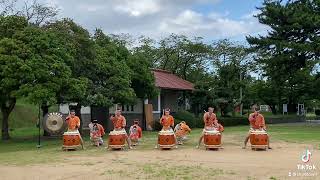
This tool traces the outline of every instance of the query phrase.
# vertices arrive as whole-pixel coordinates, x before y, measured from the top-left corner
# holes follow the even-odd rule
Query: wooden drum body
[[[111,131],[109,134],[109,139],[108,144],[109,148],[115,149],[119,149],[124,148],[126,139],[126,134],[125,130],[121,130],[123,131]]]
[[[213,130],[211,131],[205,130],[204,135],[204,144],[207,149],[213,149],[220,148],[221,146],[221,133],[218,131]]]
[[[158,146],[163,149],[169,149],[173,148],[176,144],[175,135],[174,137],[174,132],[172,131],[160,131],[158,135]]]
[[[81,146],[81,142],[80,133],[78,132],[65,132],[63,135],[63,146],[62,148],[66,150],[67,149],[75,149]]]
[[[250,134],[250,138],[251,148],[254,149],[267,149],[268,145],[268,136],[266,132],[264,131],[251,131]]]

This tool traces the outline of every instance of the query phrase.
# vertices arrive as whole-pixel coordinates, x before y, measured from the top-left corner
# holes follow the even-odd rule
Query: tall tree
[[[170,71],[175,74],[176,74],[184,79],[188,80],[193,78],[189,73],[203,68],[208,58],[209,53],[210,49],[209,46],[202,42],[202,38],[197,37],[193,39],[191,39],[185,36],[173,34],[159,41],[158,55],[157,59],[159,59],[156,63],[158,68]]]
[[[250,54],[244,46],[236,44],[226,39],[215,42],[212,46],[212,50],[211,54],[212,62],[212,68],[214,72],[217,77],[215,89],[214,90],[218,98],[215,100],[217,105],[221,111],[221,116],[227,115],[228,112],[233,111],[236,107],[240,107],[240,111],[242,111],[243,96],[245,93],[247,87],[248,81],[250,78],[249,73],[254,66],[251,59]]]
[[[88,31],[74,22],[70,19],[63,19],[52,23],[48,23],[43,27],[47,31],[56,34],[59,40],[63,44],[63,48],[67,49],[68,53],[70,54],[70,58],[65,58],[65,63],[70,67],[72,74],[73,81],[66,85],[65,90],[58,93],[57,98],[59,103],[63,103],[76,102],[77,106],[75,107],[76,113],[81,119],[81,115],[80,110],[82,105],[86,105],[89,103],[87,98],[88,94],[88,85],[90,81],[89,79],[96,67],[94,62],[95,56],[94,42],[92,40]],[[45,106],[44,109],[48,109],[48,106]]]
[[[36,104],[48,103],[56,103],[56,93],[62,90],[63,85],[70,81],[71,71],[69,67],[65,65],[65,59],[68,59],[68,54],[55,34],[50,33],[39,27],[28,25],[27,20],[23,17],[17,16],[0,17],[1,40],[0,41],[0,58],[1,72],[0,70],[1,83],[0,87],[1,93],[0,98],[2,117],[3,115],[2,130],[2,139],[10,139],[8,128],[9,127],[8,120],[9,116],[13,109],[17,98],[22,96],[26,96],[32,102]]]
[[[99,29],[97,29],[94,35],[93,39],[95,44],[96,56],[94,60],[94,64],[96,68],[89,79],[92,84],[89,90],[89,97],[92,101],[90,104],[102,106],[107,107],[115,103],[133,103],[135,98],[135,94],[133,89],[131,87],[131,76],[132,72],[126,63],[126,59],[128,59],[129,51],[123,46],[113,42],[111,38],[107,36]]]
[[[258,8],[261,12],[256,16],[261,24],[268,25],[270,29],[267,35],[256,37],[248,36],[247,39],[253,50],[257,52],[257,60],[262,66],[264,71],[264,75],[268,78],[277,92],[278,98],[278,104],[280,108],[283,103],[295,104],[304,100],[297,97],[303,97],[308,91],[307,80],[310,79],[311,72],[315,64],[319,63],[320,41],[319,35],[320,27],[320,2],[312,0],[292,0],[288,1],[272,0],[265,0],[262,7]],[[285,96],[285,100],[281,99]]]
[[[16,16],[10,16],[6,17],[0,16],[0,76],[0,98],[2,117],[2,139],[6,140],[10,138],[9,133],[9,126],[8,122],[9,116],[15,106],[16,100],[18,96],[17,94],[19,90],[21,85],[25,83],[27,79],[31,79],[30,74],[31,68],[25,64],[25,60],[28,55],[28,48],[21,42],[14,38],[15,33],[22,31],[26,28],[28,24],[25,18]]]

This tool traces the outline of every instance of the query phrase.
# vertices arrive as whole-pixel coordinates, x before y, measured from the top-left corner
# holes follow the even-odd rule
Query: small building
[[[173,74],[168,71],[156,69],[152,69],[155,79],[155,86],[159,88],[159,92],[158,96],[153,99],[137,99],[136,104],[132,105],[126,105],[116,104],[110,108],[98,107],[90,106],[92,107],[81,107],[81,117],[83,124],[83,128],[86,128],[92,119],[97,119],[108,131],[114,128],[113,127],[109,119],[110,115],[114,113],[116,109],[122,109],[122,114],[126,117],[127,123],[127,129],[133,124],[133,119],[139,119],[141,127],[145,130],[153,130],[156,120],[159,120],[165,108],[170,108],[172,114],[180,110],[186,110],[190,108],[190,106],[187,92],[191,92],[194,90],[194,86],[192,83],[185,80]],[[59,111],[63,114],[67,114],[69,111],[69,104],[63,104],[59,106]]]

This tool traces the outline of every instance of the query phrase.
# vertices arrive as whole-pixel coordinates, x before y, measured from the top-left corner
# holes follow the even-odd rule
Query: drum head
[[[159,135],[170,135],[174,134],[174,132],[170,130],[164,130],[166,131],[162,130],[160,132],[159,130]]]
[[[252,133],[250,134],[267,134],[267,132],[265,131],[254,130],[250,132]]]
[[[67,131],[69,132],[64,132],[63,135],[77,135],[81,134],[77,131]]]
[[[205,130],[205,133],[208,134],[220,134],[220,132],[215,130],[209,130],[211,131]]]
[[[119,135],[126,134],[126,131],[124,130],[119,130],[121,131],[112,130],[114,131],[110,131],[109,135]]]

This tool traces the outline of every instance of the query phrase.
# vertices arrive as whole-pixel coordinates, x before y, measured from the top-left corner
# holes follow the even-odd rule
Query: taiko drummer
[[[80,127],[80,119],[79,117],[75,115],[75,111],[73,110],[71,110],[70,113],[70,115],[66,117],[66,121],[68,128],[68,132],[78,132],[79,134],[79,136],[81,141],[82,149],[84,144],[80,134],[78,130]]]
[[[170,109],[166,108],[168,109],[165,109],[165,113],[164,114],[161,118],[160,121],[161,126],[162,124],[162,130],[167,131],[167,130],[169,131],[173,131],[173,129],[172,129],[174,126],[174,120],[173,116],[170,115]]]
[[[258,131],[256,130],[262,131],[266,131],[266,128],[264,116],[260,113],[258,107],[255,107],[253,108],[254,112],[249,115],[250,128],[247,136],[244,142],[243,150],[244,148],[245,150],[248,140],[249,140],[251,131]],[[273,149],[270,146],[270,139],[268,134],[268,149]]]
[[[161,118],[160,121],[161,126],[162,124],[162,130],[160,131],[170,131],[175,132],[173,131],[174,125],[174,120],[173,116],[170,115],[170,109],[168,108],[167,107],[164,111],[164,113]],[[174,133],[175,141],[176,146],[174,147],[178,148],[177,145],[177,139]],[[158,145],[156,145],[155,148],[158,148]]]
[[[125,133],[127,143],[129,148],[132,149],[131,143],[129,138],[124,128],[126,127],[126,121],[125,117],[121,115],[121,109],[120,111],[119,109],[115,111],[115,115],[110,117],[110,119],[112,122],[114,126],[114,131],[124,131]]]
[[[222,125],[218,123],[218,121],[216,115],[213,111],[214,111],[214,109],[213,107],[209,107],[208,110],[208,112],[204,113],[203,119],[204,123],[204,128],[198,142],[198,146],[197,144],[196,148],[200,148],[199,147],[203,139],[205,131],[211,131],[216,130],[220,132],[220,133],[224,131],[224,129]]]

